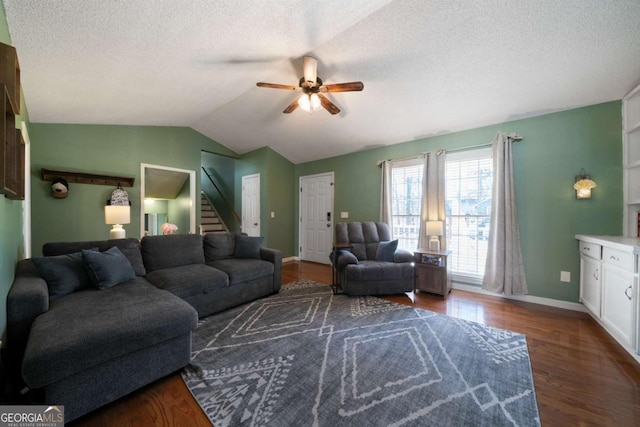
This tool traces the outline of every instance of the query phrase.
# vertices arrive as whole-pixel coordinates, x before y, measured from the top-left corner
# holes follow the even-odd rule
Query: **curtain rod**
[[[492,142],[474,145],[472,146],[450,149],[439,149],[436,151],[438,154],[442,151],[449,153],[461,151],[465,151],[484,147],[491,146],[493,141]],[[401,161],[417,159],[422,156],[428,153],[426,152],[422,152],[415,156],[402,158],[398,159],[389,159],[385,161]],[[509,133],[508,136],[511,136],[514,141],[520,141],[524,138],[521,135],[513,133]],[[381,160],[376,163],[380,167],[385,160]]]

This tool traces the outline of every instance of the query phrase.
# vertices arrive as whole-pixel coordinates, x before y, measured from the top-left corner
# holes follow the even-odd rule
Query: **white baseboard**
[[[290,256],[292,257],[287,257],[282,259],[282,264],[294,261],[299,261],[299,257],[295,256]]]
[[[507,295],[490,292],[474,286],[453,282],[453,289],[457,289],[481,294],[499,297],[514,300],[549,306],[581,312],[589,313],[583,304],[553,299],[528,295],[523,295],[519,296],[513,295],[507,296]]]

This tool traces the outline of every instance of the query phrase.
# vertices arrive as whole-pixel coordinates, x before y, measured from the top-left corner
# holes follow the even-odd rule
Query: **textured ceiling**
[[[538,114],[619,99],[640,81],[640,0],[566,0],[470,1],[348,0],[305,1],[215,0],[4,0],[9,30],[21,61],[23,89],[32,122],[189,126],[241,154],[268,145],[295,164],[436,134],[483,126]],[[322,110],[310,115],[300,110],[288,115],[280,113],[295,97],[295,93],[255,87],[258,81],[295,85],[302,74],[302,56],[307,53],[319,58],[318,75],[327,83],[359,80],[364,82],[364,92],[330,94],[329,98],[343,111],[335,117]]]

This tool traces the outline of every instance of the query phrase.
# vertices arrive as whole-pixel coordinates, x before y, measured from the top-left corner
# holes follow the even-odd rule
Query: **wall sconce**
[[[130,206],[112,205],[105,205],[105,224],[114,225],[110,231],[110,239],[123,239],[127,236],[122,224],[130,224]]]
[[[598,185],[591,179],[590,175],[586,174],[584,169],[581,169],[580,174],[575,176],[575,183],[573,187],[576,191],[576,199],[591,199],[591,190]]]
[[[443,235],[443,221],[426,221],[426,232],[427,236],[430,236],[429,245],[429,250],[438,251],[440,250],[440,243],[439,236]]]

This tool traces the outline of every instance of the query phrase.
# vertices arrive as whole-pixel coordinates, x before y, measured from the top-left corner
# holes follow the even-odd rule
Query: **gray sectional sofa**
[[[187,365],[191,357],[191,332],[197,325],[198,318],[277,292],[281,284],[281,255],[279,251],[260,247],[261,239],[226,233],[205,235],[175,235],[144,237],[141,242],[135,239],[44,244],[42,257],[20,261],[16,267],[15,279],[7,297],[7,356],[14,386],[27,385],[38,403],[65,405],[65,421],[70,421]]]

